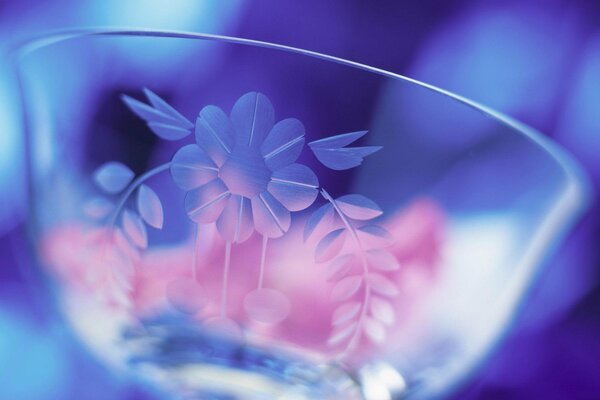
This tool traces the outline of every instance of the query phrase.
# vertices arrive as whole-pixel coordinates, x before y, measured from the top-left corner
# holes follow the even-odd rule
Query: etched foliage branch
[[[342,356],[346,355],[357,347],[363,335],[378,344],[384,341],[386,336],[386,327],[395,322],[395,311],[388,298],[398,295],[398,289],[395,283],[385,275],[389,272],[401,268],[394,255],[386,249],[393,243],[393,237],[386,229],[371,221],[383,215],[383,211],[375,202],[361,194],[348,194],[335,199],[324,188],[320,193],[329,202],[317,209],[309,218],[305,226],[304,237],[305,241],[313,235],[322,234],[315,248],[315,262],[320,263],[328,263],[326,274],[328,280],[334,284],[330,296],[332,301],[341,303],[332,314],[332,331],[327,343],[332,346],[343,346]],[[346,170],[360,165],[365,157],[381,149],[379,146],[347,147],[368,133],[366,130],[326,138],[309,143],[317,159],[324,165],[333,170]]]
[[[362,195],[356,194],[346,195],[335,199],[323,189],[322,196],[329,202],[316,211],[309,219],[305,228],[305,240],[319,230],[323,232],[315,250],[315,262],[320,263],[328,263],[326,273],[328,281],[334,284],[331,293],[331,301],[342,303],[334,311],[332,317],[332,331],[328,343],[334,347],[345,343],[345,352],[351,351],[358,345],[363,333],[375,343],[381,343],[385,338],[385,326],[393,323],[395,319],[394,309],[387,299],[398,294],[398,289],[393,281],[385,276],[387,272],[397,270],[400,266],[393,254],[386,250],[392,243],[393,239],[390,233],[380,226],[370,222],[384,213],[376,203]],[[341,221],[341,228],[335,221]]]

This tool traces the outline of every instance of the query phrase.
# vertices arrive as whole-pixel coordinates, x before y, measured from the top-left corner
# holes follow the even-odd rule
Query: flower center
[[[268,184],[271,176],[271,172],[266,165],[258,149],[252,148],[242,145],[236,145],[228,159],[223,165],[219,172],[219,176],[226,185],[231,193],[235,195],[240,195],[248,198],[252,198],[256,195],[266,190]]]

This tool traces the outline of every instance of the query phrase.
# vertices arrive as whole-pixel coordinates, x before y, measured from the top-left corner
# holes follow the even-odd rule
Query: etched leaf
[[[378,248],[391,246],[393,244],[394,240],[393,236],[385,229],[377,225],[366,225],[357,229],[357,233],[361,241],[366,248]]]
[[[319,161],[328,168],[335,170],[347,170],[361,165],[365,157],[379,150],[382,147],[374,146],[369,147],[350,148],[336,149],[313,149],[313,152]]]
[[[315,252],[315,261],[318,263],[329,261],[339,253],[343,247],[345,241],[346,235],[346,228],[341,228],[331,232],[321,239],[319,243],[317,244]]]
[[[177,124],[176,120],[164,113],[147,104],[126,95],[121,96],[122,101],[126,104],[131,111],[139,117],[147,122],[155,122],[169,124]]]
[[[133,171],[123,164],[115,161],[111,161],[104,164],[97,169],[94,174],[94,179],[98,186],[107,192],[113,194],[118,193],[124,189],[132,180],[134,176]]]
[[[386,325],[392,325],[395,321],[395,312],[393,307],[387,300],[377,297],[372,297],[370,301],[370,311],[372,316]]]
[[[112,240],[115,246],[107,251],[102,251],[99,259],[105,267],[110,268],[113,281],[117,288],[124,291],[128,291],[132,290],[132,279],[134,275],[134,267],[133,262],[138,262],[140,257],[137,249],[125,236],[122,230],[116,227],[112,235]]]
[[[373,291],[384,296],[392,297],[398,295],[399,291],[395,283],[389,279],[382,275],[374,273],[370,273],[367,278],[369,285]]]
[[[148,126],[156,135],[163,139],[173,141],[182,139],[189,135],[191,131],[187,129],[162,123],[154,122],[149,122]]]
[[[381,149],[381,146],[375,146],[357,147],[349,148],[345,147],[365,135],[368,131],[361,131],[338,135],[315,141],[308,144],[319,161],[324,165],[334,170],[343,170],[352,168],[360,165],[365,157]]]
[[[105,198],[101,197],[97,197],[88,201],[84,206],[84,213],[91,218],[96,219],[100,219],[106,217],[114,208],[114,204]]]
[[[193,124],[186,118],[180,113],[165,101],[149,89],[145,87],[143,90],[146,96],[155,109],[160,111],[174,119],[179,120],[182,128],[186,128],[189,129],[193,128]]]
[[[352,335],[357,327],[358,323],[354,322],[348,325],[334,330],[332,334],[328,340],[328,345],[333,346],[340,344],[344,340]]]
[[[354,132],[332,136],[322,139],[308,143],[311,148],[327,148],[331,149],[336,148],[342,148],[351,144],[362,137],[368,133],[368,131],[358,131]]]
[[[125,95],[121,97],[125,103],[136,115],[144,120],[155,134],[165,140],[179,140],[189,135],[194,125],[158,96],[146,88],[144,91],[151,104],[149,105]]]
[[[357,316],[361,308],[361,303],[356,301],[352,301],[354,302],[349,302],[344,304],[340,306],[333,312],[332,321],[332,325],[339,325],[347,322]]]
[[[383,212],[379,206],[375,202],[360,194],[351,194],[349,195],[342,196],[335,200],[337,205],[345,215],[352,219],[359,220],[369,220],[380,216]]]
[[[352,268],[355,264],[356,260],[356,256],[353,254],[346,254],[338,257],[328,265],[327,270],[326,276],[328,281],[336,281],[344,277]]]
[[[109,276],[114,286],[115,292],[129,292],[133,289],[132,282],[134,267],[130,259],[126,257],[124,253],[118,250],[113,251],[104,251],[93,261],[102,263],[99,266],[109,270]],[[121,231],[118,228],[114,231]]]
[[[147,232],[144,223],[138,215],[128,210],[123,211],[123,218],[122,222],[124,231],[129,239],[137,246],[141,248],[147,248]]]
[[[363,281],[363,277],[359,275],[353,275],[345,278],[339,281],[333,288],[331,294],[331,301],[342,301],[347,299],[354,295],[360,288]]]
[[[316,210],[309,218],[306,223],[304,231],[304,241],[308,240],[311,235],[321,227],[322,227],[328,230],[333,226],[335,219],[334,220],[335,214],[332,206],[329,202]]]
[[[164,217],[162,204],[157,194],[151,188],[146,185],[141,185],[138,191],[137,204],[138,211],[143,220],[151,226],[158,229],[162,229]]]
[[[385,339],[386,335],[385,328],[382,323],[377,320],[370,318],[366,318],[364,322],[363,327],[366,336],[376,344],[381,344]]]
[[[393,271],[399,269],[400,265],[398,261],[395,256],[388,251],[381,249],[375,249],[366,251],[366,256],[370,266],[376,269],[383,271]]]
[[[128,239],[122,229],[114,229],[112,240],[114,245],[117,253],[123,256],[124,259],[130,260],[138,263],[141,257],[137,247]],[[127,271],[127,273],[132,275],[134,271],[131,268],[131,271]]]

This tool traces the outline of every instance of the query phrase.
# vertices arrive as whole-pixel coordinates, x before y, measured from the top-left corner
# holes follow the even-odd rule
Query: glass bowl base
[[[204,332],[196,327],[177,319],[164,319],[147,322],[137,328],[128,330],[124,335],[125,342],[133,355],[129,358],[129,364],[151,380],[186,399],[242,399],[246,400],[273,399],[307,400],[312,399],[336,399],[361,400],[365,399],[360,383],[339,365],[309,361],[285,352],[285,350],[264,348],[236,339]]]

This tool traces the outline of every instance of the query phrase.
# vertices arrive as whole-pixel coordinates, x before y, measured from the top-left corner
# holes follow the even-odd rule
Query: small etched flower
[[[318,179],[311,169],[295,162],[303,150],[305,130],[301,122],[293,118],[284,119],[275,124],[273,106],[265,95],[254,91],[242,96],[235,104],[229,117],[218,107],[210,105],[203,108],[198,116],[195,127],[196,144],[184,146],[174,155],[171,166],[171,173],[176,184],[186,192],[185,209],[190,219],[197,223],[209,223],[216,222],[217,228],[224,240],[231,242],[244,242],[255,230],[267,238],[279,237],[289,230],[291,219],[291,212],[304,210],[314,202],[318,194]]]

